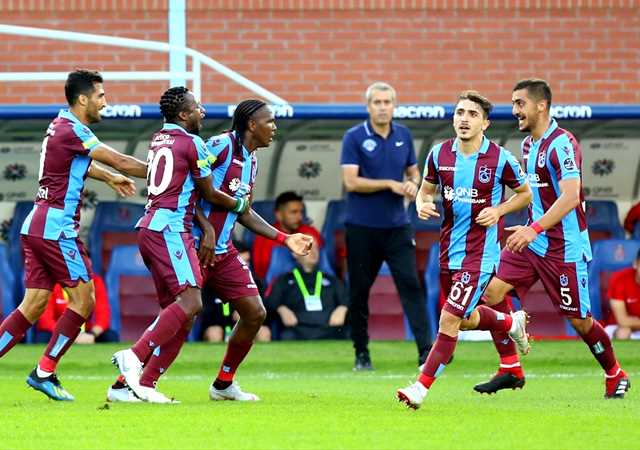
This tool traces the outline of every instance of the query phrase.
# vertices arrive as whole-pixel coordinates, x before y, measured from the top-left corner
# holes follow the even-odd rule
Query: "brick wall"
[[[223,63],[291,102],[349,103],[360,102],[365,86],[376,80],[385,80],[397,87],[400,102],[452,102],[458,91],[473,86],[498,103],[509,102],[511,86],[517,79],[535,75],[551,81],[556,102],[640,103],[640,6],[638,0],[371,0],[188,0],[188,45]],[[3,0],[0,4],[0,23],[104,34],[167,41],[167,0],[69,0],[63,1]],[[0,41],[0,65],[2,71],[66,71],[78,66],[105,70],[167,70],[168,58],[165,54],[119,48],[3,35]],[[0,103],[62,103],[64,99],[60,81],[43,83],[0,83]],[[107,87],[111,103],[156,102],[166,82],[112,82]],[[203,67],[203,101],[208,102],[235,102],[252,94],[208,69]]]

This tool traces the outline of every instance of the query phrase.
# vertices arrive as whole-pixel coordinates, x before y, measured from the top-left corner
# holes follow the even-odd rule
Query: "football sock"
[[[141,362],[145,362],[156,348],[163,345],[176,335],[179,330],[184,326],[185,322],[189,319],[181,307],[177,303],[172,303],[160,313],[156,321],[148,327],[138,341],[133,345],[132,350]]]
[[[87,319],[69,308],[67,308],[58,320],[55,327],[51,338],[45,351],[38,364],[38,376],[46,372],[49,375],[55,371],[58,362],[74,342],[80,332],[82,326]]]
[[[17,308],[12,313],[7,316],[0,326],[0,357],[4,356],[10,349],[14,347],[16,343],[20,342],[26,332],[32,325]]]
[[[439,332],[434,344],[423,367],[422,372],[418,378],[418,381],[428,389],[442,372],[453,354],[457,343],[457,337],[452,337]]]
[[[156,348],[148,362],[144,367],[140,380],[140,385],[153,388],[162,374],[164,374],[179,354],[180,350],[187,338],[191,329],[183,327],[170,339],[160,347]]]
[[[593,325],[590,331],[584,335],[581,336],[583,340],[588,346],[590,350],[607,375],[614,375],[617,371],[619,366],[615,356],[611,341],[603,328],[598,322],[594,320]]]
[[[501,312],[493,309],[487,306],[482,305],[476,308],[480,316],[480,320],[477,329],[482,330],[488,330],[508,333],[512,325],[512,318],[510,314]]]
[[[250,350],[253,344],[253,341],[240,343],[236,343],[229,341],[225,355],[216,379],[213,386],[217,389],[223,389],[229,386],[233,380],[235,374],[238,367]]]
[[[521,379],[524,375],[515,344],[508,334],[509,330],[501,331],[491,330],[492,340],[500,358],[500,364],[498,373],[511,373]],[[492,305],[490,308],[496,311],[510,316],[511,308],[509,301],[505,300],[495,305]]]

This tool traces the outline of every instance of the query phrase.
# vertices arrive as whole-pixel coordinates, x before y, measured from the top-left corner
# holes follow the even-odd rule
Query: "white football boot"
[[[110,386],[107,392],[107,401],[112,402],[138,403],[142,401],[135,396],[135,395],[128,387],[118,388],[114,388]]]
[[[214,401],[223,400],[250,401],[259,401],[260,399],[257,395],[250,393],[243,392],[240,387],[236,382],[234,382],[225,389],[221,390],[216,389],[212,384],[209,389],[209,398]]]
[[[124,376],[126,383],[136,396],[141,399],[144,400],[144,399],[140,392],[141,386],[139,382],[143,367],[142,363],[131,349],[127,349],[116,352],[112,357],[111,361],[119,370],[122,376]]]
[[[405,388],[397,389],[396,396],[397,400],[403,403],[410,408],[414,409],[418,409],[421,405],[426,397],[429,390],[420,382],[417,381]]]
[[[530,350],[528,335],[526,331],[526,327],[528,319],[528,316],[524,310],[519,310],[510,314],[513,320],[511,328],[508,333],[509,337],[515,342],[520,353],[527,354]]]
[[[138,396],[144,401],[149,403],[170,404],[179,404],[180,401],[167,397],[166,395],[156,390],[158,389],[145,386],[140,386],[140,392]]]

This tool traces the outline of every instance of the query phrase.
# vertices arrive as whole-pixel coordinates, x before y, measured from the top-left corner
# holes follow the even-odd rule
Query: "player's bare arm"
[[[482,209],[476,218],[476,223],[483,226],[488,227],[496,224],[502,216],[522,209],[526,207],[530,204],[532,197],[532,193],[528,183],[525,183],[513,191],[516,193],[507,200],[494,207],[489,207]]]
[[[210,176],[195,179],[196,186],[202,198],[208,202],[239,214],[244,214],[249,209],[250,205],[249,199],[246,197],[239,198],[237,199],[213,187],[211,174]]]
[[[629,315],[627,310],[626,305],[624,300],[614,299],[610,299],[610,303],[611,311],[615,318],[617,324],[621,327],[630,328],[634,331],[640,330],[640,318],[633,316]]]
[[[342,176],[344,185],[347,192],[370,193],[386,190],[390,190],[398,195],[404,195],[404,184],[401,182],[389,179],[371,179],[358,176],[359,165],[350,165],[342,165]]]
[[[419,218],[423,220],[428,220],[433,217],[439,217],[433,197],[436,192],[437,185],[430,183],[423,179],[420,190],[416,197],[416,210]]]
[[[562,220],[566,215],[580,204],[580,179],[575,179],[561,180],[559,183],[561,194],[541,218],[537,222],[541,231],[546,230],[554,226]],[[506,245],[508,249],[515,252],[520,252],[538,237],[538,232],[531,226],[515,226],[506,228],[515,232],[507,239]]]
[[[135,182],[129,178],[117,173],[114,173],[102,167],[93,161],[88,171],[88,175],[90,178],[105,182],[107,184],[119,195],[123,197],[130,197],[136,194]]]
[[[420,186],[420,180],[421,178],[420,173],[416,164],[414,164],[406,169],[405,173],[406,179],[403,185],[403,191],[406,197],[413,199],[415,198],[417,193]]]
[[[127,175],[145,179],[147,176],[147,163],[128,155],[124,155],[111,147],[103,143],[102,143],[93,150],[90,155],[93,160],[98,161],[115,169]]]
[[[196,206],[195,218],[203,234],[199,245],[198,255],[201,266],[211,266],[214,264],[215,254],[215,241],[216,243],[215,231],[213,227],[206,217],[204,213],[200,207]]]
[[[238,221],[244,226],[253,232],[269,239],[275,240],[287,246],[290,251],[298,255],[307,255],[313,244],[313,237],[301,233],[287,234],[281,232],[268,223],[258,214],[252,208],[244,214],[238,216]]]

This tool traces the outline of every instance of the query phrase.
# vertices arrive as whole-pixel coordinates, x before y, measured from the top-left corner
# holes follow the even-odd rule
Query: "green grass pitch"
[[[523,391],[502,391],[496,396],[481,396],[472,390],[473,384],[488,379],[498,363],[491,343],[459,343],[455,359],[431,390],[423,407],[419,411],[408,410],[394,400],[395,389],[414,380],[416,373],[414,344],[406,342],[375,342],[370,345],[375,372],[352,373],[353,355],[349,342],[282,343],[256,344],[236,376],[243,389],[259,394],[261,403],[210,402],[206,392],[224,351],[224,345],[188,344],[158,387],[161,391],[182,401],[180,405],[130,404],[105,404],[105,391],[116,375],[116,370],[109,362],[111,354],[122,345],[73,346],[58,368],[63,385],[76,396],[76,402],[58,403],[27,387],[25,379],[43,350],[43,346],[20,345],[0,360],[0,448],[33,449],[69,449],[150,448],[157,449],[206,448],[307,449],[350,448],[365,449],[408,448],[458,449],[637,449],[640,444],[640,403],[634,386],[624,400],[603,400],[603,375],[582,342],[537,342],[524,361],[528,381]],[[634,382],[640,381],[640,342],[616,342],[617,355]]]

